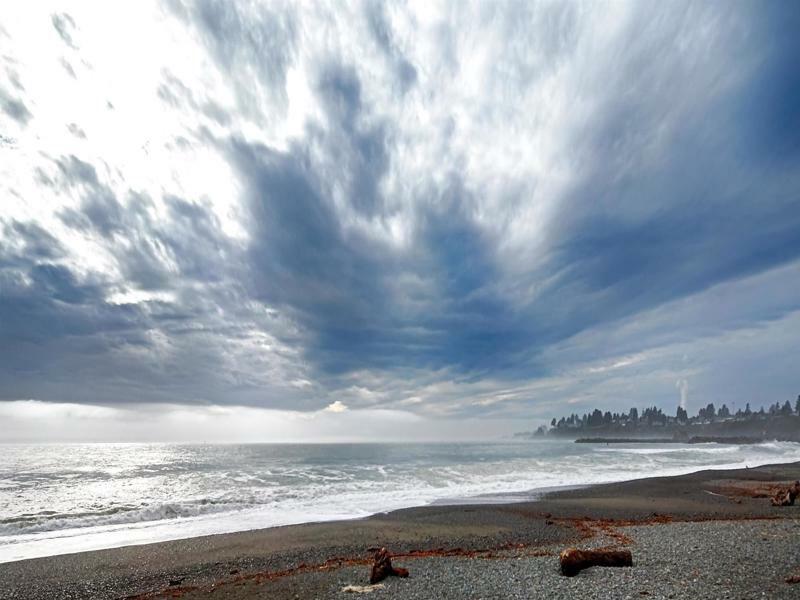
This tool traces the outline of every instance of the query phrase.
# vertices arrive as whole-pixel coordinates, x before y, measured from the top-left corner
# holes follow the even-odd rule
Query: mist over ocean
[[[560,441],[491,443],[286,445],[83,444],[53,445],[14,444],[0,446],[0,562],[34,557],[305,522],[364,517],[374,513],[438,502],[489,501],[515,501],[534,497],[544,488],[626,480],[648,476],[681,474],[709,467],[730,468],[800,460],[800,443],[774,442],[756,445],[674,444],[589,445]]]

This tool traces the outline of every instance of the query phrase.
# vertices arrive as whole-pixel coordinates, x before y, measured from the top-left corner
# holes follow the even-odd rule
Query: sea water
[[[384,511],[433,503],[504,502],[532,499],[543,489],[634,479],[649,476],[682,474],[706,468],[734,468],[771,463],[800,461],[800,444],[772,442],[755,445],[681,444],[634,444],[610,445],[576,444],[568,441],[406,444],[189,445],[185,444],[0,444],[0,562],[58,554],[306,522],[357,518]]]

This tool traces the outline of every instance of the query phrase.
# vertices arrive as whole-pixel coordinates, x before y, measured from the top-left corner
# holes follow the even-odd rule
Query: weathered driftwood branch
[[[391,557],[386,548],[381,548],[375,552],[374,559],[374,563],[372,567],[370,579],[370,584],[374,584],[379,582],[389,576],[408,577],[409,573],[406,569],[393,567],[391,563]]]
[[[626,550],[609,550],[605,549],[593,550],[581,550],[574,548],[568,548],[560,553],[560,564],[562,574],[566,576],[573,576],[578,574],[582,570],[594,566],[623,567],[628,566],[632,566],[632,555],[630,551]]]
[[[771,501],[773,506],[792,506],[799,495],[800,497],[800,481],[795,481],[795,483],[785,490],[781,490],[775,494]]]

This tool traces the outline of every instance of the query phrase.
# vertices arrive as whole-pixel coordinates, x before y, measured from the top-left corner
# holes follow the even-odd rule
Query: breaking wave
[[[315,521],[361,517],[383,511],[434,503],[474,501],[514,501],[535,497],[536,490],[686,473],[707,468],[732,468],[772,463],[800,461],[800,443],[772,442],[757,445],[679,444],[627,444],[600,446],[559,441],[480,444],[244,445],[115,445],[111,444],[34,446],[8,445],[0,462],[0,562],[54,554]]]

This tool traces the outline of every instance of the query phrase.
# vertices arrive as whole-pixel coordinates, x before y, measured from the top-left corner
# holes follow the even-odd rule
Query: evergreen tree
[[[800,415],[800,395],[798,395],[795,408],[797,414]]]

